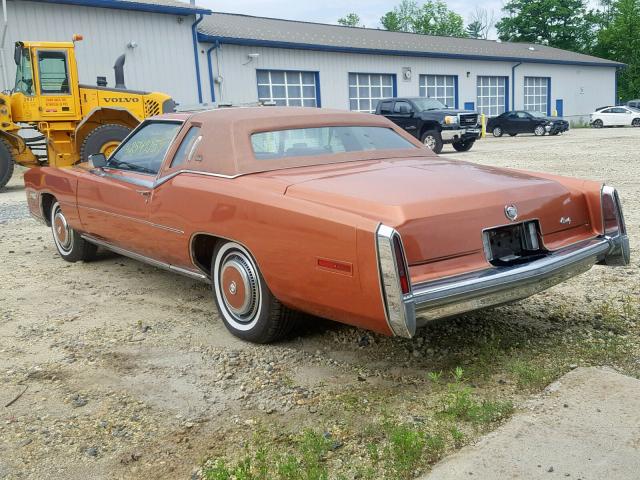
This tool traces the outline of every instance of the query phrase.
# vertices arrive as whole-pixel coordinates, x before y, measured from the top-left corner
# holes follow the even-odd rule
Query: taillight
[[[415,334],[416,326],[415,308],[411,296],[411,282],[400,235],[394,228],[380,224],[376,231],[376,249],[380,278],[381,292],[385,310],[385,315],[390,329],[394,335],[410,338]]]
[[[410,284],[408,276],[407,267],[405,262],[404,255],[399,235],[395,235],[393,238],[394,251],[400,284],[402,293],[407,295],[410,291]]]
[[[601,200],[602,204],[603,226],[604,234],[610,237],[614,237],[626,234],[626,228],[617,191],[611,187],[605,186],[602,190]]]

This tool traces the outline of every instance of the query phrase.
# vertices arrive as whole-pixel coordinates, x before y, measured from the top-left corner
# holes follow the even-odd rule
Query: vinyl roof
[[[211,14],[211,10],[177,0],[32,0],[38,2],[75,5],[102,8],[142,11],[146,12],[170,14],[182,15],[205,14]]]
[[[586,65],[620,67],[625,64],[600,58],[536,44],[425,35],[419,34],[315,23],[227,13],[214,13],[205,18],[198,28],[200,41],[281,48],[388,55],[433,57],[520,62]]]

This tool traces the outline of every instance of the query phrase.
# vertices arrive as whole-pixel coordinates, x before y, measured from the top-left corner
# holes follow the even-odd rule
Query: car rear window
[[[296,157],[338,154],[348,152],[397,149],[416,149],[417,147],[390,128],[366,126],[329,126],[309,128],[273,131],[254,133],[251,137],[251,143],[256,159],[263,160],[278,159],[288,157]]]

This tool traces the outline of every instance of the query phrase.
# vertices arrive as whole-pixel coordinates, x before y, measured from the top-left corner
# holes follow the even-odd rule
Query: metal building
[[[9,0],[4,2],[6,15],[3,29],[2,80],[4,89],[10,89],[14,87],[15,65],[13,58],[14,43],[19,40],[42,41],[70,41],[73,34],[84,34],[84,40],[76,44],[80,83],[95,85],[97,76],[107,76],[109,86],[115,86],[113,67],[115,59],[126,52],[125,77],[127,89],[167,92],[181,104],[193,104],[199,102],[195,62],[197,43],[195,36],[196,22],[211,11],[175,0],[39,0],[33,1]]]
[[[616,69],[624,66],[620,63],[540,45],[432,36],[222,13],[216,13],[179,0],[4,0],[6,17],[2,37],[2,80],[4,89],[12,89],[14,81],[13,45],[16,40],[70,40],[74,33],[84,34],[85,39],[76,45],[81,83],[95,85],[97,76],[107,76],[109,85],[114,86],[113,63],[120,54],[126,53],[125,78],[128,89],[168,92],[184,107],[201,103],[240,104],[267,101],[285,105],[321,106],[372,112],[380,98],[396,95],[433,97],[452,107],[475,109],[490,116],[511,109],[526,109],[573,118],[584,117],[596,107],[616,103]]]
[[[496,115],[510,109],[524,109],[570,117],[585,116],[598,106],[614,104],[616,100],[616,70],[624,64],[541,45],[433,36],[220,13],[206,16],[199,28],[201,63],[207,65],[202,81],[207,84],[209,99],[223,103],[241,103],[262,100],[284,105],[312,105],[372,112],[380,98],[394,95],[435,97],[451,107],[475,109],[488,115]]]

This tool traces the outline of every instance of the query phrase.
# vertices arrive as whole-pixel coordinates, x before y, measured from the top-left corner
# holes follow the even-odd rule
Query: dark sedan
[[[569,123],[561,118],[547,116],[539,112],[519,111],[510,111],[502,114],[489,120],[486,128],[487,132],[491,132],[496,137],[501,137],[504,133],[514,136],[521,133],[532,133],[540,137],[546,133],[551,135],[555,135],[569,130]]]

